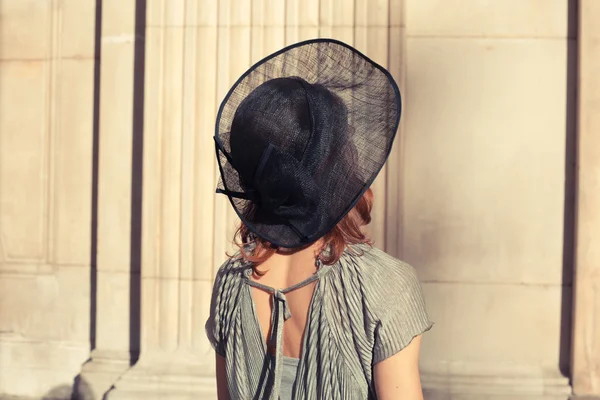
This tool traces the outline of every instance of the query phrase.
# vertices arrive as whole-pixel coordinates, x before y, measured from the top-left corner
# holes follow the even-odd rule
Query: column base
[[[67,396],[71,393],[73,385],[73,378],[77,375],[83,361],[89,357],[89,348],[87,343],[83,342],[54,341],[48,340],[27,338],[14,334],[0,334],[0,393],[14,396],[40,398],[51,393],[61,393]]]
[[[422,373],[421,379],[425,398],[429,400],[479,400],[484,398],[488,400],[568,400],[572,394],[572,390],[568,378],[559,375],[549,374],[535,376],[525,373],[517,375],[511,375],[499,373],[495,375],[474,374],[464,375],[450,374],[452,375]]]
[[[130,367],[130,353],[126,351],[118,351],[96,350],[92,352],[90,360],[83,365],[74,385],[74,391],[78,400],[94,400],[103,399],[105,394],[112,388],[115,383]]]
[[[193,400],[216,399],[216,387],[214,375],[214,367],[192,360],[186,360],[184,356],[177,357],[167,357],[153,358],[147,357],[139,361],[134,367],[129,370],[115,383],[113,388],[107,393],[106,400]]]

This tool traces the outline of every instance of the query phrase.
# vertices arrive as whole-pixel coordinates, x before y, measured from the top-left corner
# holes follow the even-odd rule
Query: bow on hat
[[[315,213],[318,205],[318,188],[314,179],[310,174],[295,157],[269,144],[264,151],[256,169],[253,173],[243,175],[251,175],[253,179],[243,183],[244,192],[231,191],[226,188],[217,190],[218,193],[222,193],[232,197],[252,201],[256,208],[255,212],[265,215],[270,215],[287,224],[301,237],[307,237],[311,234],[310,227],[300,223],[307,220],[310,215]],[[217,148],[227,159],[234,168],[236,164],[224,147],[219,138],[215,136],[215,141]]]

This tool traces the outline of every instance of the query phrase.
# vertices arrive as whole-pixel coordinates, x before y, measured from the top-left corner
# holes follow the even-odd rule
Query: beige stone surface
[[[26,396],[41,396],[64,384],[70,386],[90,351],[90,283],[93,81],[93,31],[95,6],[93,2],[14,1],[8,0],[0,3],[0,392]],[[73,30],[88,26],[92,31],[73,36]]]
[[[89,354],[89,300],[90,296],[89,271],[85,266],[52,266],[53,273],[32,275],[25,271],[19,275],[16,267],[12,272],[4,271],[0,272],[0,392],[26,396],[40,396],[54,387],[64,383],[71,383]]]
[[[135,31],[136,0],[102,0],[102,15],[101,28],[102,42],[106,43],[130,42],[134,39]],[[119,63],[110,66],[112,68],[119,66]],[[102,56],[104,59],[104,52]]]
[[[90,289],[88,284],[89,272],[82,266],[67,267],[63,266],[55,267],[53,273],[49,274],[27,275],[18,276],[5,274],[0,275],[0,310],[0,324],[3,333],[25,339],[61,341],[62,340],[78,343],[83,347],[90,347],[87,343],[89,333],[89,303]],[[32,364],[37,360],[33,359],[28,362]]]
[[[577,229],[575,279],[573,346],[573,392],[579,396],[600,396],[600,248],[599,244],[600,236],[600,143],[600,85],[598,78],[600,71],[600,26],[596,23],[600,17],[600,3],[585,0],[580,2],[579,19],[579,99],[578,190]]]
[[[53,188],[50,193],[55,211],[54,228],[52,233],[53,247],[53,260],[60,264],[85,266],[86,271],[90,261],[91,243],[90,239],[91,231],[91,195],[90,190],[92,182],[91,172],[93,144],[91,140],[93,115],[93,107],[89,107],[93,100],[93,85],[94,63],[93,59],[68,59],[60,62],[57,66],[56,90],[57,94],[53,104],[54,116],[52,123],[56,128],[56,133],[52,147],[53,152],[60,155],[53,160]]]
[[[78,59],[95,57],[95,37],[97,2],[94,0],[69,0],[53,1],[43,0],[49,3],[53,3],[55,10],[58,10],[60,20],[60,24],[57,28],[60,33],[60,38],[61,54],[65,57]]]
[[[33,339],[10,335],[3,335],[0,339],[0,398],[4,398],[2,394],[18,395],[17,399],[37,400],[59,388],[66,389],[66,393],[70,395],[73,379],[78,374],[81,364],[89,356],[89,346],[83,341],[71,342],[64,340],[54,340],[46,338]]]
[[[101,267],[97,272],[97,293],[98,299],[96,319],[97,330],[96,333],[96,349],[104,351],[120,352],[129,350],[130,330],[129,320],[130,316],[130,280],[128,274],[121,272],[105,271]]]
[[[133,55],[134,45],[132,41],[117,42],[103,41],[102,46],[102,61],[105,66],[101,71],[101,91],[100,104],[101,116],[99,124],[100,133],[98,169],[99,173],[98,190],[99,194],[98,209],[98,241],[97,262],[102,270],[110,270],[124,274],[129,273],[131,202],[132,135],[131,131],[133,110]]]
[[[52,1],[25,0],[3,0],[0,4],[0,60],[45,60],[51,55],[53,18]]]
[[[454,283],[437,283],[424,281],[423,286],[428,309],[435,324],[433,329],[426,334],[422,351],[422,364],[424,373],[439,373],[450,366],[454,369],[462,369],[462,374],[472,374],[476,372],[509,370],[505,366],[511,366],[520,370],[543,372],[549,372],[556,368],[560,338],[561,286],[529,285]]]
[[[426,399],[565,399],[570,392],[569,381],[559,372],[560,353],[565,351],[563,307],[570,297],[570,276],[563,272],[564,209],[566,134],[573,135],[567,122],[567,103],[576,100],[567,96],[567,54],[573,32],[568,32],[569,2],[510,1],[491,4],[484,1],[406,1],[406,76],[401,185],[400,255],[417,268],[424,284],[428,306],[436,323],[424,340],[421,362]]]
[[[103,0],[100,43],[101,60],[96,98],[98,102],[98,171],[96,269],[92,271],[91,282],[95,284],[95,346],[88,361],[80,369],[80,382],[75,388],[79,394],[90,390],[100,399],[130,365],[130,361],[139,351],[138,312],[136,305],[139,301],[139,257],[135,248],[137,231],[136,214],[139,204],[133,205],[137,200],[139,183],[132,180],[134,161],[141,158],[133,153],[134,138],[138,144],[140,132],[135,136],[141,115],[134,115],[134,106],[140,107],[139,97],[134,105],[134,77],[136,36],[135,31],[135,1]]]
[[[74,58],[78,59],[94,57],[94,43],[96,2],[92,0],[63,0],[59,1],[45,0],[3,0],[0,6],[0,59],[21,60],[42,60],[51,57],[52,46],[57,46],[60,51],[61,58]]]
[[[237,219],[226,198],[213,192],[218,179],[212,138],[217,107],[232,83],[253,63],[284,45],[319,36],[343,39],[388,68],[399,82],[405,100],[401,131],[388,164],[374,185],[376,200],[371,231],[377,245],[413,264],[418,269],[435,328],[425,335],[421,359],[422,378],[427,400],[534,400],[566,399],[571,388],[558,369],[568,321],[560,321],[571,296],[570,276],[563,273],[563,211],[567,122],[567,68],[567,55],[576,41],[573,0],[355,0],[147,0],[145,37],[135,32],[136,0],[102,0],[100,86],[94,94],[96,0],[2,0],[0,8],[0,393],[36,396],[70,390],[75,375],[82,373],[81,391],[90,390],[98,400],[108,391],[108,400],[215,398],[213,353],[204,333],[214,273],[231,249]],[[597,151],[597,30],[598,4],[593,0],[581,0],[580,55],[579,231],[573,364],[575,393],[598,393],[598,382],[597,265]],[[99,97],[97,270],[91,270],[93,124],[95,95]],[[136,266],[134,220],[141,207],[141,275],[130,274]],[[90,301],[95,298],[95,349],[90,352]],[[143,181],[132,181],[132,171],[143,158]],[[136,353],[140,334],[140,360],[129,369],[130,351]],[[144,64],[140,64],[140,44],[145,43]],[[143,188],[141,204],[133,195]]]
[[[564,185],[564,164],[566,125],[566,41],[549,40],[435,39],[408,39],[405,118],[404,203],[403,215],[405,236],[403,254],[406,260],[421,267],[424,280],[562,284],[562,264]]]
[[[4,255],[3,261],[15,260],[28,261],[34,260],[43,262],[48,254],[48,211],[51,200],[48,194],[48,186],[51,172],[48,168],[47,158],[50,152],[50,143],[54,132],[50,130],[51,124],[48,100],[52,99],[50,70],[48,61],[0,61],[0,130],[0,197],[2,204],[0,211],[0,246]]]
[[[464,37],[493,37],[564,38],[568,35],[574,37],[576,33],[573,28],[568,32],[568,17],[569,7],[575,7],[574,1],[562,0],[505,0],[500,2],[487,0],[406,0],[406,21],[408,36]]]
[[[563,291],[560,286],[469,283],[432,283],[424,282],[423,286],[428,308],[435,325],[424,337],[420,363],[423,386],[426,391],[426,399],[453,399],[464,400],[476,398],[532,399],[566,399],[570,393],[569,380],[558,372],[558,351],[561,341],[561,295],[570,296],[570,290]]]

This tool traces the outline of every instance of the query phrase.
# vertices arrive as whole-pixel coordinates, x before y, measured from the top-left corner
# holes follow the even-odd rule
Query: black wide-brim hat
[[[220,107],[217,118],[215,140],[217,157],[221,178],[216,192],[226,194],[243,223],[259,237],[279,247],[294,248],[305,246],[325,236],[356,204],[373,182],[390,154],[401,114],[401,99],[398,87],[389,72],[349,45],[333,39],[315,39],[291,45],[259,61],[240,77],[227,94]]]

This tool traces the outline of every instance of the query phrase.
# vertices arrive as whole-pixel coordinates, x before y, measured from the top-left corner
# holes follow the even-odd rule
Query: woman
[[[335,40],[319,39],[291,45],[257,63],[236,82],[223,101],[217,119],[215,143],[222,180],[217,192],[227,195],[242,222],[237,234],[240,250],[221,267],[215,281],[207,334],[216,352],[217,386],[219,399],[423,399],[417,364],[422,333],[432,326],[426,312],[421,289],[412,267],[372,247],[363,229],[370,221],[373,194],[369,188],[390,153],[400,117],[400,94],[391,74],[351,47]]]

